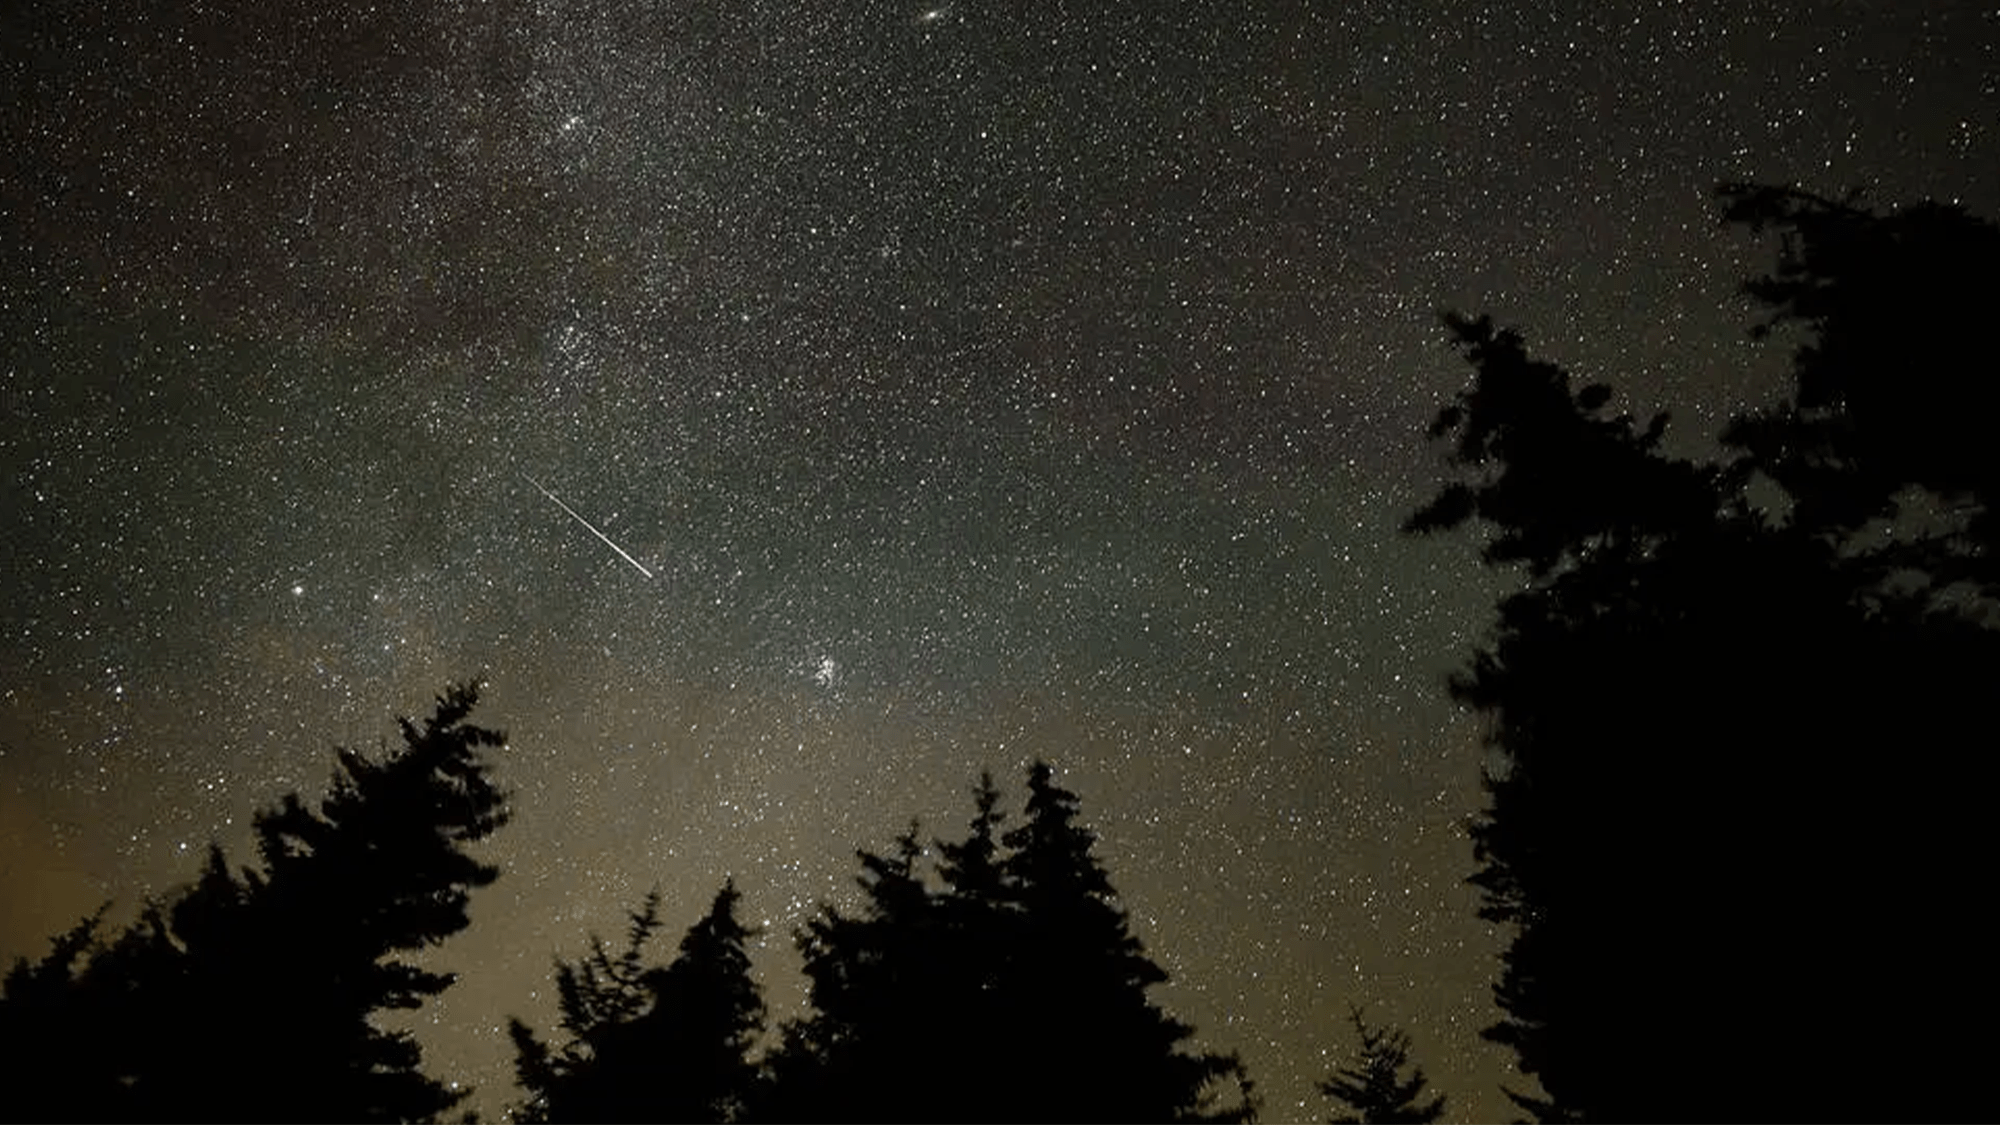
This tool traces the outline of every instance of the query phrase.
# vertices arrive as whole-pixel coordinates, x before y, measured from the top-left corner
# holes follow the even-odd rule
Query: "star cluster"
[[[506,874],[441,958],[463,978],[421,1025],[435,1071],[475,1084],[489,1114],[510,1097],[504,1016],[549,1022],[548,966],[659,886],[682,926],[730,873],[766,930],[762,972],[781,1014],[800,1000],[788,934],[818,900],[846,898],[856,846],[880,846],[912,816],[955,834],[981,768],[1015,789],[1025,762],[1046,755],[1079,794],[1140,933],[1176,979],[1159,997],[1216,1047],[1243,1051],[1277,1119],[1315,1116],[1351,1001],[1410,1028],[1432,1081],[1471,1116],[1497,1117],[1509,1059],[1480,1040],[1499,938],[1475,919],[1462,821],[1478,808],[1479,732],[1443,695],[1499,587],[1462,543],[1406,541],[1395,528],[1439,481],[1422,426],[1464,373],[1435,328],[1438,307],[1494,312],[1573,369],[1676,412],[1689,439],[1773,389],[1782,356],[1751,349],[1738,287],[1761,248],[1718,227],[1709,191],[1718,180],[1763,180],[2000,210],[2000,21],[1980,3],[1246,3],[510,0],[383,4],[62,5],[42,0],[4,16],[0,423],[0,845],[5,953],[29,953],[84,910],[186,880],[210,838],[241,849],[250,812],[290,788],[320,792],[333,743],[369,748],[450,678],[487,677],[482,719],[508,728],[517,820],[491,847]]]

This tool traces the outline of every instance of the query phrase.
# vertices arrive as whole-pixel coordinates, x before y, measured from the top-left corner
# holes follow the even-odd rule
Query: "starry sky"
[[[1479,1041],[1501,938],[1476,919],[1463,821],[1478,808],[1479,728],[1446,700],[1441,681],[1479,638],[1504,577],[1482,573],[1466,540],[1407,541],[1395,528],[1444,478],[1422,427],[1468,372],[1446,344],[1435,310],[1491,311],[1580,375],[1610,379],[1636,408],[1673,407],[1684,447],[1781,386],[1782,353],[1747,341],[1739,280],[1769,263],[1769,247],[1717,225],[1713,184],[1751,178],[1892,202],[1930,195],[2000,214],[2000,15],[1973,0],[1264,2],[1063,0],[546,0],[111,4],[28,0],[0,17],[0,731],[0,955],[26,954],[108,896],[125,908],[191,877],[209,839],[242,852],[250,813],[290,789],[323,793],[335,744],[375,748],[450,679],[489,680],[479,719],[506,729],[517,819],[486,851],[505,871],[440,958],[462,981],[417,1022],[433,1072],[471,1084],[489,1115],[512,1097],[505,1015],[552,1021],[548,968],[659,886],[676,932],[732,873],[765,934],[759,969],[781,1016],[800,1004],[790,930],[821,900],[850,901],[856,846],[881,847],[915,815],[935,834],[960,833],[982,767],[1018,802],[1024,765],[1044,755],[1078,794],[1139,933],[1176,980],[1155,997],[1249,1063],[1275,1120],[1324,1114],[1313,1084],[1348,1047],[1347,1005],[1411,1029],[1419,1059],[1459,1116],[1501,1117],[1512,1057]]]

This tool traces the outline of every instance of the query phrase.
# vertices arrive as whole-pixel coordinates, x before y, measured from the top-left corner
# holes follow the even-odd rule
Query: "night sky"
[[[1491,311],[1580,375],[1610,379],[1637,408],[1674,407],[1684,446],[1780,386],[1782,348],[1751,345],[1740,279],[1769,265],[1768,247],[1717,225],[1713,184],[1748,178],[1896,202],[1929,195],[2000,214],[2000,16],[1985,2],[1322,2],[475,0],[149,4],[28,2],[0,17],[0,955],[28,954],[108,896],[124,911],[192,876],[210,838],[243,857],[249,814],[291,789],[323,794],[336,744],[375,748],[451,679],[491,681],[477,719],[507,730],[516,819],[486,851],[505,871],[440,958],[462,981],[418,1021],[432,1073],[474,1084],[489,1116],[513,1097],[505,1015],[552,1023],[549,965],[661,887],[676,936],[731,873],[765,934],[760,971],[780,1016],[800,1003],[791,929],[823,898],[851,902],[856,846],[881,847],[915,815],[932,834],[961,834],[978,771],[990,767],[1018,811],[1024,765],[1045,755],[1076,793],[1140,935],[1176,982],[1154,993],[1212,1048],[1242,1051],[1277,1120],[1325,1113],[1312,1084],[1350,1047],[1347,1004],[1412,1030],[1418,1058],[1459,1116],[1501,1117],[1512,1057],[1481,1042],[1501,938],[1476,919],[1463,821],[1478,808],[1479,727],[1446,700],[1442,679],[1481,636],[1498,590],[1467,540],[1406,541],[1395,528],[1444,478],[1422,428],[1470,372],[1447,346],[1435,310]]]

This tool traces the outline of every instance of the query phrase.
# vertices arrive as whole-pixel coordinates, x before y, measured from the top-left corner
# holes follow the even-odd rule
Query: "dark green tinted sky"
[[[1404,542],[1394,528],[1440,479],[1421,428],[1462,375],[1433,310],[1491,310],[1552,356],[1648,405],[1675,406],[1689,440],[1772,389],[1781,357],[1752,352],[1736,284],[1765,253],[1715,224],[1714,182],[1748,178],[2000,209],[2000,24],[1982,3],[1397,3],[577,2],[72,4],[29,1],[0,16],[7,95],[0,98],[0,512],[0,953],[26,953],[107,895],[124,905],[190,876],[208,839],[238,844],[251,810],[292,787],[321,792],[335,743],[372,746],[449,678],[490,677],[484,720],[510,729],[518,818],[491,849],[507,871],[444,960],[464,977],[423,1027],[435,1070],[479,1085],[489,1114],[509,1095],[504,1014],[549,1022],[548,962],[661,886],[675,927],[694,920],[726,873],[770,932],[762,968],[781,1012],[797,1002],[789,929],[912,816],[956,833],[983,766],[1017,797],[1024,763],[1047,755],[1079,794],[1142,935],[1177,980],[1160,998],[1252,1065],[1277,1120],[1322,1113],[1311,1084],[1347,1046],[1346,1005],[1407,1026],[1434,1081],[1465,1113],[1496,1118],[1509,1058],[1479,1042],[1498,942],[1474,917],[1461,821],[1477,807],[1478,729],[1444,701],[1441,678],[1481,631],[1495,589],[1464,542]]]

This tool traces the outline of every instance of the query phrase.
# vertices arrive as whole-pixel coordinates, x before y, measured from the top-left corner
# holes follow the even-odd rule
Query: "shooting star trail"
[[[626,551],[532,477],[522,472],[521,477],[532,485],[560,508],[613,550],[649,580],[654,574]]]

